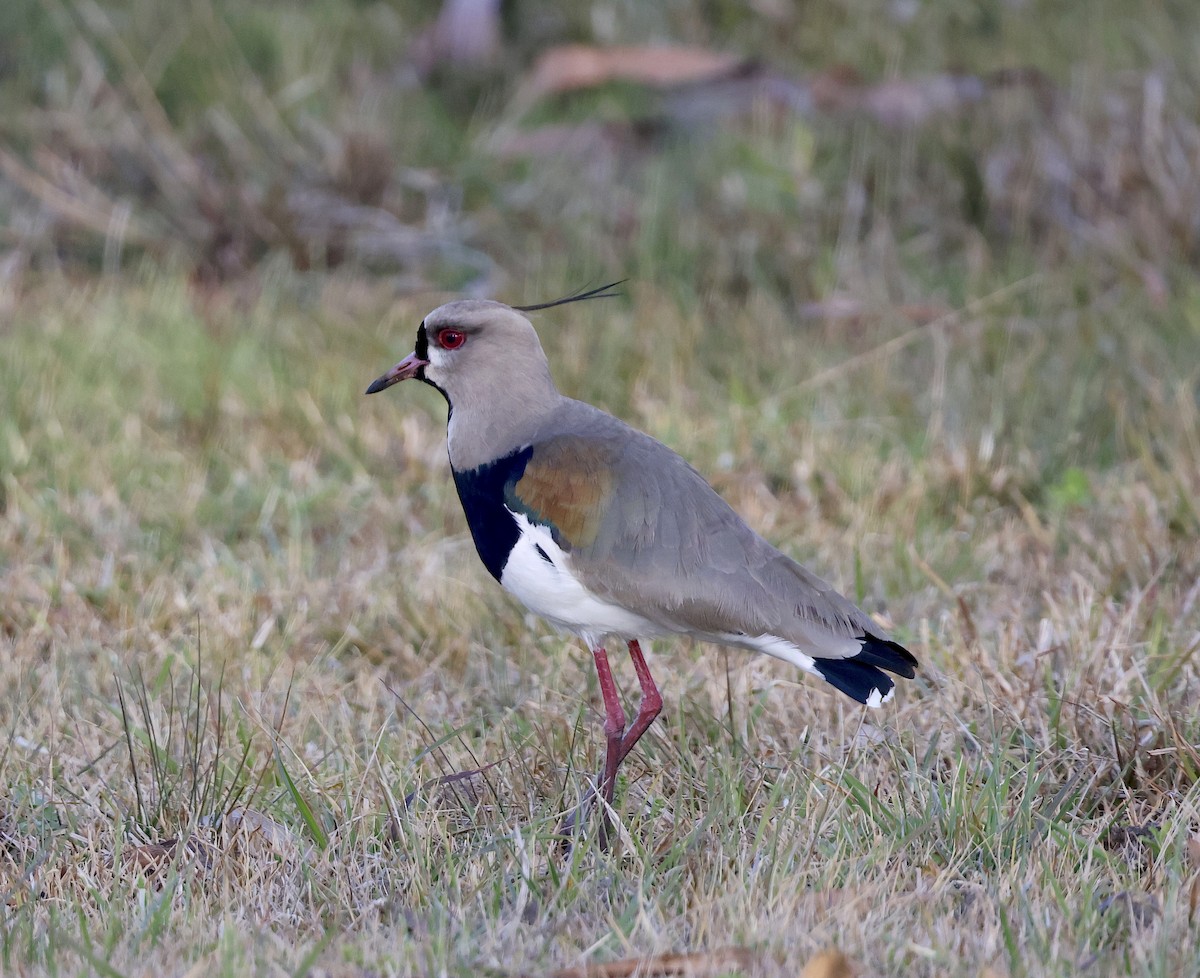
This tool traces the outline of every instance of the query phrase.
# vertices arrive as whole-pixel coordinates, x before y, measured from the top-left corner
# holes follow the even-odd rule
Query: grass
[[[755,974],[792,975],[822,946],[839,946],[865,975],[1174,975],[1200,972],[1195,929],[1200,897],[1200,309],[1184,222],[1133,177],[1120,198],[1091,211],[1083,171],[1152,153],[1141,133],[1103,120],[1133,106],[1116,71],[1144,71],[1189,42],[1166,4],[1135,27],[1107,7],[1060,60],[1051,41],[1073,35],[1049,6],[959,15],[960,4],[923,4],[915,23],[866,18],[856,3],[821,3],[812,16],[830,38],[799,65],[770,21],[713,6],[619,15],[624,31],[711,43],[717,29],[796,71],[859,57],[863,74],[989,69],[1027,60],[1066,85],[1074,222],[1105,233],[1079,234],[990,185],[983,211],[960,200],[972,167],[1056,133],[1018,100],[899,135],[860,121],[740,119],[709,139],[671,138],[609,178],[571,162],[497,163],[484,150],[510,77],[469,114],[431,87],[411,90],[411,129],[393,126],[404,166],[429,166],[447,201],[457,192],[474,230],[461,237],[509,272],[499,297],[537,302],[612,272],[630,274],[627,297],[540,313],[536,321],[562,389],[614,411],[684,453],[755,527],[881,616],[923,663],[889,709],[868,714],[771,660],[667,641],[648,649],[667,707],[622,772],[617,850],[559,853],[553,829],[601,763],[600,703],[588,655],[510,602],[478,565],[448,476],[442,400],[424,387],[363,399],[364,386],[409,349],[419,320],[465,273],[452,265],[422,267],[420,291],[354,264],[300,272],[276,249],[234,281],[205,286],[184,255],[127,249],[118,262],[66,237],[5,238],[21,258],[0,284],[0,969],[6,973],[544,974],[582,963],[740,945],[756,950]],[[271,20],[215,12],[291,127],[379,113],[381,89],[338,87],[356,37],[372,70],[417,15],[368,6],[360,18],[331,3]],[[202,131],[200,102],[230,85],[176,65],[168,43],[145,60],[180,132]],[[34,71],[71,48],[32,30],[0,87],[14,101],[41,77],[71,88],[74,67]],[[1194,120],[1196,81],[1181,67],[1166,91],[1182,133]],[[850,318],[810,316],[805,305],[843,293],[860,304]],[[304,53],[328,30],[339,46],[303,78]],[[107,11],[116,24],[161,25],[132,2]],[[1030,169],[1029,199],[1062,201],[1056,190]],[[197,14],[197,38],[225,37]],[[637,684],[615,658],[625,693]]]
[[[972,336],[942,403],[971,415],[980,405],[1017,442],[986,454],[931,439],[914,455],[891,399],[924,382],[885,358],[854,378],[866,404],[847,414],[851,374],[809,394],[804,414],[786,389],[710,411],[724,381],[696,376],[692,390],[658,382],[658,360],[638,356],[623,409],[686,452],[755,523],[890,617],[926,667],[891,711],[866,716],[773,663],[658,642],[653,652],[670,704],[624,782],[624,851],[605,857],[585,844],[565,863],[554,854],[553,824],[600,758],[597,705],[586,654],[515,608],[476,566],[447,475],[437,395],[404,389],[390,400],[363,402],[359,390],[406,344],[424,306],[338,279],[310,306],[295,304],[291,274],[278,273],[232,337],[214,337],[181,286],[152,273],[79,287],[57,279],[27,293],[7,343],[5,424],[4,635],[6,966],[71,970],[94,958],[125,974],[200,958],[225,971],[297,969],[309,956],[333,973],[544,969],[577,959],[744,943],[763,948],[769,970],[835,942],[877,973],[1001,967],[1010,974],[1067,973],[1093,957],[1118,970],[1173,974],[1193,967],[1186,840],[1197,832],[1196,613],[1197,548],[1178,478],[1196,478],[1195,405],[1141,403],[1160,444],[1099,465],[1079,452],[1054,493],[1036,491],[1058,448],[1050,430],[1028,435],[1008,377],[971,368]],[[635,285],[631,301],[557,311],[543,329],[567,389],[589,384],[579,336],[638,347],[639,324],[662,317]],[[175,838],[193,840],[153,873],[131,869],[129,848]],[[747,366],[763,370],[786,336],[781,327],[771,344],[743,347]],[[430,779],[495,763],[480,776],[439,786]],[[734,334],[771,328],[746,311]],[[1111,373],[1090,379],[1103,390],[1129,381]],[[1115,846],[1131,825],[1151,829]],[[1074,424],[1068,411],[1038,426]]]

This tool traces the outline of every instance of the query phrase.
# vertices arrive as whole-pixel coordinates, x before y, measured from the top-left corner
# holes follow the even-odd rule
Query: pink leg
[[[592,651],[605,708],[604,730],[607,742],[604,770],[599,782],[599,793],[608,807],[612,805],[618,767],[662,710],[662,698],[649,670],[637,640],[627,643],[642,692],[637,716],[632,727],[626,732],[626,714],[621,704],[605,648],[597,648]],[[564,819],[558,830],[566,839],[573,833],[578,823],[580,808]],[[601,848],[607,848],[610,827],[607,810],[602,815],[599,837]],[[586,798],[580,807],[584,808],[588,802]]]
[[[661,695],[648,668],[637,640],[630,640],[628,647],[639,682],[642,694],[636,719],[622,739],[617,764],[623,761],[637,742],[650,726],[661,711],[663,705]]]
[[[606,715],[604,730],[607,741],[605,764],[600,786],[600,792],[606,803],[612,805],[617,769],[623,756],[622,752],[626,721],[626,716],[620,701],[605,649],[597,648],[592,652],[598,676]]]

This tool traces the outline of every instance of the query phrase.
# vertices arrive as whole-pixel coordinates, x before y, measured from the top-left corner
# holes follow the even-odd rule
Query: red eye
[[[445,349],[452,350],[460,348],[465,342],[467,336],[462,331],[451,329],[444,329],[438,332],[437,337],[438,344]]]

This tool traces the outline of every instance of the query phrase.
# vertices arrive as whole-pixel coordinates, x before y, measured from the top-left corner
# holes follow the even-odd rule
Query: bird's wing
[[[683,458],[655,440],[604,415],[604,422],[582,433],[553,435],[535,442],[521,477],[507,487],[509,507],[551,528],[557,542],[570,556],[572,570],[589,590],[671,630],[703,636],[776,635],[822,656],[854,656],[864,633],[882,633],[861,611],[819,578],[760,538]]]

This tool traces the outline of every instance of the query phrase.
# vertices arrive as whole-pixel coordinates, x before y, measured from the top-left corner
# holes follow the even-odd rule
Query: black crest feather
[[[542,303],[511,307],[518,311],[525,312],[537,311],[575,302],[593,299],[615,297],[622,293],[609,291],[623,284],[628,279],[623,279],[587,291],[579,290],[565,297]]]

